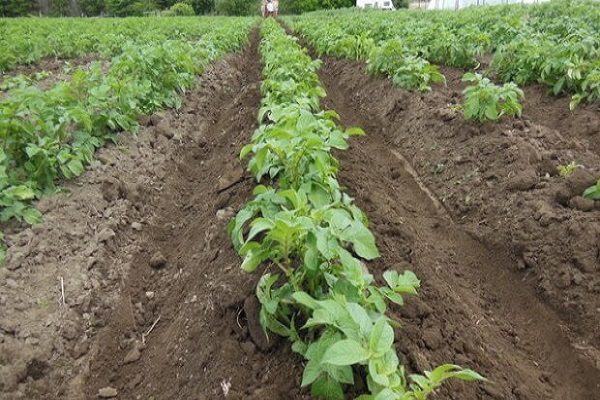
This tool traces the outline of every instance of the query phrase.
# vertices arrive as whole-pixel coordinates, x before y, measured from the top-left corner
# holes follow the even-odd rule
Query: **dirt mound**
[[[250,198],[254,184],[238,158],[239,151],[256,128],[260,96],[260,65],[257,52],[258,38],[256,32],[252,37],[252,46],[215,69],[215,78],[204,86],[212,94],[197,102],[187,102],[179,119],[185,134],[203,138],[196,144],[190,143],[178,150],[177,161],[166,180],[163,194],[141,247],[129,264],[129,273],[124,282],[124,290],[99,338],[87,381],[87,398],[93,398],[102,388],[116,389],[120,397],[208,399],[224,397],[238,399],[287,399],[299,390],[301,366],[284,342],[263,353],[251,339],[249,329],[256,326],[257,320],[247,321],[246,314],[254,310],[243,306],[247,299],[253,297],[257,276],[247,275],[240,270],[240,261],[226,232],[226,225],[237,209]]]
[[[409,338],[401,344],[412,368],[420,370],[436,362],[453,361],[483,371],[493,382],[476,391],[472,385],[446,392],[446,398],[467,398],[592,399],[600,379],[598,293],[600,289],[598,204],[586,211],[572,208],[576,193],[599,176],[600,159],[585,142],[526,119],[484,124],[467,123],[448,106],[460,100],[456,90],[436,88],[433,93],[420,95],[393,88],[388,81],[367,77],[364,65],[325,57],[322,77],[329,93],[327,106],[339,112],[345,124],[362,126],[369,136],[356,142],[348,153],[340,153],[343,181],[372,220],[383,253],[382,266],[412,269],[424,280],[422,298],[399,313],[411,318],[399,332]],[[545,175],[546,164],[574,158],[590,168],[580,170],[568,179]],[[567,206],[556,202],[559,191],[569,199]]]

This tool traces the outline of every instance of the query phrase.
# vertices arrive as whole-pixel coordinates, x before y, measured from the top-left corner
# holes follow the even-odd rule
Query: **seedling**
[[[583,192],[583,197],[594,200],[600,200],[600,179],[596,184],[589,187]]]
[[[577,164],[575,161],[571,161],[569,164],[565,165],[558,165],[557,168],[560,177],[564,178],[568,177],[574,173],[577,169],[582,168],[582,165]]]

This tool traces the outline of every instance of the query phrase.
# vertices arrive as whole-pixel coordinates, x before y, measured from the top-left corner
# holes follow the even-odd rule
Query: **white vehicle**
[[[386,10],[395,10],[392,0],[356,0],[356,7],[366,9],[370,8]]]

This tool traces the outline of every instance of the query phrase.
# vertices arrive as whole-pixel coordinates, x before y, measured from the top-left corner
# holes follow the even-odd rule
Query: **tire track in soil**
[[[422,188],[417,180],[394,154],[395,148],[385,137],[395,126],[372,110],[385,95],[379,92],[369,98],[356,95],[362,86],[340,85],[339,74],[341,69],[359,69],[351,63],[324,57],[320,75],[328,94],[323,104],[339,113],[345,126],[361,126],[367,133],[367,137],[353,140],[350,150],[336,154],[341,163],[340,180],[370,219],[383,257],[370,267],[380,273],[386,268],[411,269],[423,280],[419,297],[408,299],[405,307],[393,310],[404,324],[398,332],[399,349],[412,371],[422,371],[444,362],[451,362],[472,368],[484,374],[491,382],[484,384],[453,382],[443,387],[437,398],[454,399],[540,399],[583,400],[595,397],[600,379],[598,368],[571,347],[570,338],[561,330],[562,322],[514,272],[517,260],[501,246],[486,245],[449,219]]]
[[[242,51],[217,65],[217,78],[206,87],[199,103],[185,105],[182,116],[201,139],[198,146],[183,147],[164,188],[160,207],[156,211],[156,222],[142,248],[130,264],[129,274],[124,283],[120,300],[98,341],[87,379],[87,398],[95,398],[101,388],[110,387],[118,390],[119,398],[194,399],[255,399],[279,399],[304,398],[299,390],[302,373],[300,362],[285,342],[278,343],[266,352],[260,351],[250,338],[244,311],[244,300],[253,294],[258,275],[247,275],[240,270],[240,259],[233,249],[225,227],[237,210],[250,198],[254,183],[249,175],[244,173],[245,163],[239,161],[238,153],[256,128],[260,97],[261,67],[258,52],[259,35],[256,29],[251,35],[251,44]]]

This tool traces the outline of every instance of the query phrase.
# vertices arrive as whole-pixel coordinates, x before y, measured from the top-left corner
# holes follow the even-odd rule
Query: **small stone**
[[[6,268],[11,271],[18,270],[16,269],[20,269],[25,258],[26,260],[27,254],[24,252],[13,252],[10,258],[6,264]]]
[[[197,296],[195,295],[190,299],[190,303],[194,303],[197,302]]]
[[[537,262],[533,256],[532,254],[528,253],[526,254],[524,254],[524,256],[523,260],[525,264],[525,266],[529,268],[533,268],[537,267]]]
[[[594,200],[588,199],[581,196],[576,196],[571,199],[569,203],[570,207],[584,212],[588,212],[593,210],[595,205],[595,204]]]
[[[244,342],[240,344],[240,345],[242,349],[247,356],[251,356],[255,354],[257,349],[255,344],[251,342]]]
[[[232,207],[228,207],[223,209],[219,209],[216,214],[217,219],[222,221],[225,220],[229,220],[235,215],[235,211]]]
[[[107,387],[99,389],[98,393],[98,397],[101,398],[113,398],[117,396],[118,392],[115,388],[110,387]]]
[[[141,355],[141,353],[137,345],[134,345],[134,346],[127,354],[124,359],[124,364],[129,364],[134,362],[140,359]]]
[[[127,387],[129,390],[133,390],[136,387],[141,383],[143,379],[143,375],[140,373],[138,373],[131,381],[127,383]]]
[[[150,116],[146,115],[141,115],[143,116],[139,117],[139,124],[142,126],[148,126],[151,124],[151,120]]]
[[[8,278],[5,282],[7,287],[13,289],[17,289],[19,285],[18,284],[15,280]]]
[[[112,229],[108,228],[106,228],[99,232],[97,236],[97,240],[102,243],[107,241],[113,237],[117,235],[115,233]]]
[[[76,344],[73,349],[72,354],[72,355],[74,359],[78,359],[87,353],[89,349],[89,345],[88,340],[84,339]]]
[[[153,299],[155,296],[155,292],[151,291],[147,291],[145,294],[146,298],[149,299]]]
[[[116,160],[105,153],[101,153],[103,154],[99,154],[95,157],[103,164],[108,165],[114,165],[116,164]]]
[[[167,260],[162,253],[158,252],[156,253],[155,253],[151,259],[149,264],[151,268],[156,269],[160,269],[166,267],[168,262]]]
[[[239,182],[243,179],[244,169],[240,166],[236,165],[229,169],[227,173],[221,177],[220,177],[218,182],[217,191],[220,192],[229,188],[233,186]]]
[[[425,344],[429,349],[434,350],[438,348],[443,339],[441,332],[439,328],[430,328],[432,329],[425,330],[422,335]]]
[[[173,129],[170,125],[168,121],[164,120],[157,125],[156,130],[157,128],[157,133],[169,139],[173,138],[174,134],[174,130]]]
[[[150,116],[150,118],[152,125],[156,126],[165,119],[164,115],[160,113],[155,113]]]
[[[138,222],[133,222],[131,225],[132,229],[136,230],[137,231],[141,231],[142,229],[142,224]]]
[[[524,172],[511,179],[508,183],[508,189],[514,191],[525,191],[533,188],[538,181],[539,180],[535,174],[526,172]]]

